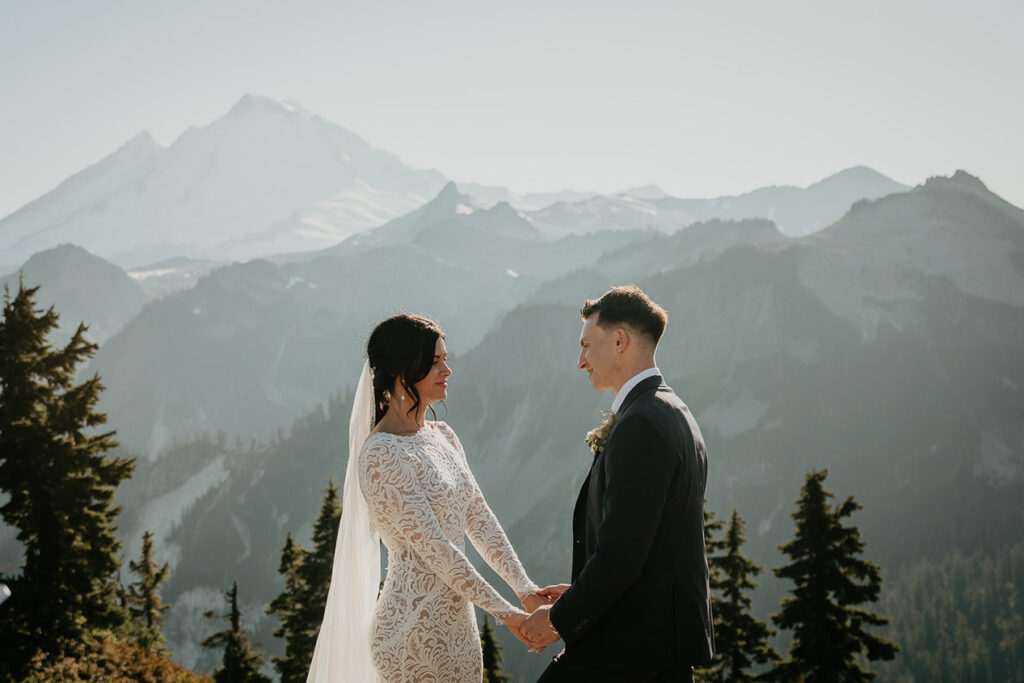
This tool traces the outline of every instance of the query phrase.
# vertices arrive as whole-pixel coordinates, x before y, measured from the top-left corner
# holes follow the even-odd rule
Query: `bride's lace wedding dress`
[[[369,508],[371,522],[388,549],[388,572],[374,612],[371,649],[373,660],[382,680],[388,683],[438,681],[479,683],[482,675],[481,648],[472,603],[500,619],[518,611],[481,577],[464,554],[467,533],[482,557],[519,595],[537,590],[527,575],[493,512],[487,505],[467,463],[465,453],[453,430],[442,422],[428,422],[419,432],[406,436],[383,433],[371,434],[362,448],[359,463],[359,484]]]

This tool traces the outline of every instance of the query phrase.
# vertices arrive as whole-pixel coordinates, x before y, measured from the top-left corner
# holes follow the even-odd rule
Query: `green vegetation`
[[[1024,541],[1007,545],[994,553],[978,550],[967,555],[955,550],[940,559],[923,559],[908,565],[887,581],[879,603],[892,618],[887,634],[902,645],[903,651],[896,660],[879,668],[883,679],[908,683],[971,681],[986,683],[1024,680],[1024,599],[1021,595],[1020,584],[1024,575]]]
[[[118,542],[115,522],[120,510],[112,504],[116,487],[133,472],[134,460],[106,455],[116,445],[113,432],[97,432],[107,418],[94,410],[102,388],[98,376],[75,384],[75,369],[95,353],[97,346],[85,338],[87,327],[82,323],[64,347],[53,349],[46,338],[58,325],[58,316],[52,307],[45,312],[35,308],[34,297],[37,289],[20,286],[14,298],[6,287],[0,327],[0,489],[10,497],[0,510],[4,522],[15,528],[24,552],[19,574],[2,578],[12,588],[12,596],[0,611],[0,632],[3,636],[5,654],[0,660],[0,676],[22,676],[33,657],[61,658],[94,629],[117,629],[128,618],[117,602]]]
[[[699,671],[700,679],[709,683],[746,682],[758,678],[749,670],[755,665],[766,665],[780,658],[769,642],[775,632],[768,624],[753,615],[750,594],[756,587],[753,577],[764,572],[762,568],[743,555],[741,549],[745,541],[745,523],[734,509],[724,539],[713,541],[709,555],[709,568],[713,577],[712,589],[714,597],[713,612],[715,631],[716,657],[713,666]],[[714,529],[720,529],[723,525],[722,521],[713,520]]]
[[[772,677],[784,681],[871,681],[877,674],[861,666],[860,655],[864,654],[868,661],[892,660],[899,650],[895,644],[868,631],[866,627],[885,625],[889,620],[860,606],[877,601],[882,583],[880,571],[876,565],[858,557],[865,547],[857,527],[843,525],[842,520],[862,507],[850,496],[834,507],[827,501],[834,496],[823,488],[827,470],[808,473],[792,516],[796,523],[795,538],[779,547],[791,560],[789,564],[774,570],[777,576],[795,584],[791,594],[783,599],[781,611],[773,616],[774,625],[793,631],[793,641],[786,659],[776,665]]]
[[[241,625],[241,614],[238,604],[238,585],[236,580],[225,596],[230,609],[226,616],[211,610],[204,615],[212,619],[226,620],[229,624],[224,630],[214,633],[202,641],[205,648],[224,648],[222,664],[214,673],[214,683],[270,683],[270,679],[262,675],[261,671],[264,661],[262,655],[254,649]]]
[[[273,631],[275,636],[285,641],[285,657],[271,657],[275,668],[281,676],[281,683],[305,682],[324,613],[333,569],[333,558],[342,508],[338,487],[329,479],[313,532],[313,550],[309,551],[295,542],[291,532],[287,534],[281,557],[280,572],[285,578],[285,589],[268,606],[267,613],[278,617],[281,625]]]

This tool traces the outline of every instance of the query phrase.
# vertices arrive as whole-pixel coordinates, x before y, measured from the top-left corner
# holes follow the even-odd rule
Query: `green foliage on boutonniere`
[[[583,440],[586,442],[595,456],[603,449],[609,435],[616,421],[616,416],[614,412],[610,410],[602,410],[597,413],[603,416],[601,423],[596,427],[588,432]]]

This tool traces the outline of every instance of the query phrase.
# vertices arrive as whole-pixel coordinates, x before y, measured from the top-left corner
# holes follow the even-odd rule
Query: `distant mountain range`
[[[297,105],[247,94],[229,112],[206,127],[191,127],[168,147],[143,132],[96,164],[68,178],[55,189],[0,220],[0,272],[10,272],[35,253],[71,242],[123,268],[138,270],[156,262],[184,257],[213,262],[239,261],[285,253],[317,251],[378,226],[429,202],[448,181],[437,171],[413,170],[390,153],[377,149],[353,133],[308,112]],[[844,171],[807,188],[768,187],[738,196],[713,199],[676,199],[651,185],[608,196],[570,191],[517,195],[504,188],[468,183],[459,185],[479,209],[505,205],[525,213],[542,239],[609,230],[657,228],[669,232],[707,219],[772,219],[784,234],[802,236],[837,220],[858,199],[877,197],[908,189],[869,169],[860,167]]]
[[[280,587],[275,565],[285,530],[309,536],[317,494],[329,474],[342,478],[349,388],[357,375],[361,344],[372,322],[402,304],[435,314],[448,326],[454,369],[450,399],[439,414],[459,431],[480,484],[538,582],[563,581],[568,571],[569,515],[589,457],[581,438],[611,397],[593,392],[575,367],[580,301],[623,279],[636,280],[671,312],[669,331],[658,354],[659,367],[697,416],[710,448],[709,506],[723,516],[736,507],[749,523],[749,554],[769,567],[781,562],[775,547],[791,533],[790,512],[805,470],[830,468],[829,488],[841,496],[852,494],[866,507],[854,520],[864,532],[868,557],[889,568],[951,551],[1001,548],[1024,523],[1024,212],[993,195],[976,179],[960,171],[950,178],[934,178],[909,192],[858,203],[834,226],[806,238],[786,238],[767,221],[709,222],[670,235],[657,231],[615,231],[534,244],[534,275],[509,276],[505,264],[532,271],[513,236],[520,217],[513,209],[460,211],[471,199],[449,187],[430,207],[398,225],[405,244],[350,245],[311,260],[282,264],[259,262],[218,270],[193,289],[152,304],[102,349],[94,366],[106,383],[105,406],[127,444],[164,430],[164,456],[146,463],[124,492],[126,536],[135,540],[144,528],[157,527],[163,552],[177,564],[168,597],[176,603],[167,623],[173,646],[189,662],[206,662],[197,642],[206,603],[234,576],[250,587],[250,625],[267,644],[273,624],[260,610]],[[320,401],[336,390],[328,410],[314,411],[268,446],[233,448],[239,417],[278,425],[289,409],[272,401],[292,392],[291,414],[301,414],[299,395]],[[189,433],[170,404],[190,414],[192,432],[225,430],[223,445],[172,446],[170,435]],[[763,616],[775,608],[785,585],[763,576],[754,607]],[[528,679],[542,663],[506,642],[507,668]],[[479,260],[478,272],[446,265],[437,254]],[[406,290],[367,278],[373,272],[397,273]],[[566,255],[593,241],[574,261]],[[156,431],[140,432],[136,424],[159,425]],[[543,264],[564,259],[561,270]]]
[[[361,365],[358,349],[373,325],[386,312],[406,309],[427,311],[441,318],[449,332],[451,349],[460,354],[475,346],[509,308],[547,293],[561,291],[560,279],[586,269],[607,267],[608,274],[640,276],[709,255],[740,242],[762,242],[784,239],[769,222],[711,223],[694,226],[672,236],[653,230],[619,230],[539,242],[528,219],[504,202],[489,209],[472,209],[473,201],[449,184],[433,202],[377,229],[300,260],[254,261],[219,269],[200,280],[197,286],[153,302],[102,348],[87,370],[107,378],[101,408],[108,412],[124,442],[154,458],[176,436],[221,430],[230,434],[263,439],[350,381]]]
[[[685,201],[649,186],[611,195],[518,196],[499,188],[450,183],[436,172],[410,171],[394,158],[292,105],[249,96],[210,127],[192,130],[166,149],[143,137],[0,223],[0,262],[15,257],[4,283],[42,284],[37,301],[62,313],[62,336],[84,319],[102,348],[82,374],[98,373],[106,387],[100,402],[126,451],[141,454],[137,475],[118,492],[127,555],[136,553],[144,529],[156,531],[158,556],[175,565],[165,596],[174,604],[165,627],[173,652],[187,664],[211,668],[214,659],[197,644],[211,628],[201,615],[233,579],[239,579],[247,625],[271,651],[281,651],[263,607],[281,588],[277,565],[285,531],[306,542],[327,476],[343,477],[351,389],[372,324],[395,310],[417,310],[436,316],[447,329],[454,371],[449,401],[438,413],[458,430],[480,484],[537,582],[567,579],[570,507],[590,460],[582,438],[612,397],[594,393],[576,367],[581,302],[615,284],[635,281],[670,310],[670,325],[657,357],[660,369],[698,418],[710,448],[709,506],[723,517],[735,506],[748,522],[748,554],[761,564],[779,565],[778,546],[792,531],[789,515],[805,470],[829,467],[828,489],[865,505],[855,517],[867,543],[866,555],[888,571],[955,550],[993,552],[1019,537],[1024,511],[1024,212],[991,193],[980,180],[962,171],[908,189],[864,168],[848,169],[808,188],[768,188],[730,198]],[[506,669],[529,680],[544,664],[505,637]],[[764,618],[787,587],[768,575],[755,595],[755,610]],[[0,565],[15,563],[17,550],[8,529],[0,529]],[[312,175],[289,179],[277,174],[275,160],[294,173],[312,158]],[[354,219],[355,197],[389,197]],[[256,132],[279,136],[258,150],[241,144]],[[259,212],[241,200],[263,193]],[[202,203],[211,208],[209,223],[200,223]]]

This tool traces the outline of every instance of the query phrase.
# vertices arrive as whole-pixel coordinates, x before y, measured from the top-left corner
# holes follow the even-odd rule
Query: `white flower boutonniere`
[[[610,433],[616,421],[616,414],[609,410],[602,410],[597,412],[603,416],[603,420],[599,425],[587,433],[584,440],[588,445],[595,456],[603,449]]]

